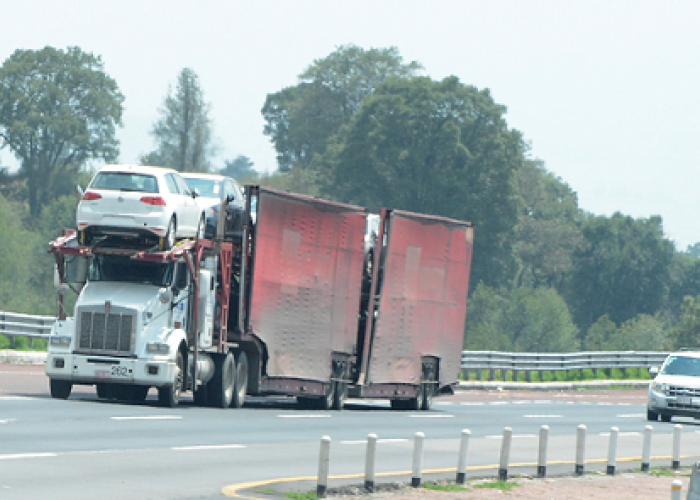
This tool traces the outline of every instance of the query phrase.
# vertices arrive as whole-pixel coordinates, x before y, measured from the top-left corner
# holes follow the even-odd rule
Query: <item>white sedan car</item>
[[[81,244],[89,244],[95,236],[108,235],[128,236],[149,239],[158,238],[161,249],[169,249],[174,245],[176,238],[195,237],[203,236],[205,224],[205,216],[195,199],[197,195],[174,169],[131,165],[111,165],[103,168],[95,175],[86,190],[78,206],[76,217]]]

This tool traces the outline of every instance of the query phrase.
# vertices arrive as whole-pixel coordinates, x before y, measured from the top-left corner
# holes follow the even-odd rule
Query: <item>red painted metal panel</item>
[[[460,368],[472,248],[473,230],[470,223],[397,211],[389,212],[387,245],[381,250],[385,259],[378,312],[371,349],[367,382],[371,384],[405,383],[416,384],[421,380],[421,356],[434,356],[440,359],[440,386],[456,382]]]
[[[253,333],[266,345],[268,356],[266,374],[271,377],[287,377],[326,381],[330,378],[331,352],[352,354],[356,341],[363,259],[366,212],[362,207],[332,203],[309,197],[260,188],[258,202],[258,217],[255,230],[254,265],[249,324]]]

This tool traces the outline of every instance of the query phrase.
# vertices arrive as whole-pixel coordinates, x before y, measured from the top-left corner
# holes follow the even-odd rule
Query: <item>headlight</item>
[[[651,387],[654,391],[662,393],[666,393],[667,389],[667,384],[655,382],[655,381],[651,383]]]
[[[50,345],[55,346],[63,347],[67,347],[70,346],[71,341],[71,337],[69,336],[63,336],[55,335],[50,337]]]
[[[169,353],[170,345],[158,342],[148,342],[146,348],[146,352],[153,354],[166,355]]]

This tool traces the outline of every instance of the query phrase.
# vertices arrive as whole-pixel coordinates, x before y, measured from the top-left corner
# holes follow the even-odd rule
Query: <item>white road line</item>
[[[457,404],[458,403],[452,402],[437,402],[433,404],[435,405],[445,406],[449,406]]]
[[[17,459],[30,458],[53,457],[59,455],[55,453],[26,453],[24,454],[16,454],[0,455],[0,460],[6,460]]]
[[[126,416],[110,417],[110,419],[119,421],[126,420],[179,420],[184,418],[178,415],[150,415],[148,416]]]
[[[490,402],[487,404],[492,405],[504,405],[511,404],[508,402]]]
[[[550,400],[549,400],[535,400],[534,403],[537,404],[550,404],[554,402]]]
[[[232,449],[245,448],[245,445],[233,444],[228,445],[205,445],[195,446],[173,447],[169,449],[176,451],[186,451],[205,450],[228,449]]]
[[[332,416],[330,415],[316,415],[310,414],[312,415],[278,415],[279,418],[329,418]]]
[[[645,417],[645,415],[640,413],[641,414],[619,414],[615,416],[618,418],[640,418]]]
[[[622,437],[625,436],[641,436],[641,432],[620,432],[619,431],[618,436]],[[605,432],[598,434],[601,436],[610,436],[610,432]]]
[[[511,438],[537,438],[538,436],[534,434],[515,434],[511,436],[513,437]],[[503,435],[489,435],[484,437],[487,439],[502,439]]]
[[[7,401],[28,400],[32,400],[37,398],[35,398],[25,397],[21,396],[0,396],[0,401]]]
[[[0,424],[6,424],[12,422],[13,422],[17,419],[2,419],[4,420],[0,420]]]
[[[486,404],[483,402],[461,402],[460,405],[465,406],[482,406]]]
[[[530,401],[513,401],[512,404],[526,404]]]
[[[408,415],[409,418],[452,418],[455,416],[453,415],[441,415],[443,414],[437,415],[428,415],[418,414],[414,414],[412,415]]]
[[[380,443],[390,443],[407,442],[410,440],[406,439],[378,439],[377,442]],[[341,441],[340,444],[348,445],[361,444],[365,444],[368,442],[365,440],[356,440],[352,441]]]
[[[563,418],[563,415],[523,415],[523,418]]]
[[[611,406],[614,404],[612,403],[603,402],[600,402],[596,403],[597,405],[606,406]]]

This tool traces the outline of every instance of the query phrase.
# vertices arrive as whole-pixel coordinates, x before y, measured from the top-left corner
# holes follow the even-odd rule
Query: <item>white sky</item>
[[[167,90],[183,67],[191,67],[199,76],[214,122],[214,132],[221,149],[219,164],[242,153],[252,159],[259,170],[274,170],[275,154],[263,132],[261,109],[267,94],[297,83],[297,76],[315,59],[325,57],[339,45],[353,43],[364,48],[396,46],[406,61],[418,60],[434,80],[455,74],[462,82],[491,90],[495,101],[506,105],[509,126],[519,129],[531,144],[533,157],[539,158],[578,193],[581,207],[593,213],[609,215],[616,211],[636,217],[663,216],[665,230],[681,249],[700,240],[700,228],[693,216],[700,208],[700,95],[700,1],[508,1],[314,0],[244,1],[125,0],[113,1],[0,0],[0,63],[15,50],[76,45],[103,58],[107,70],[126,97],[120,162],[136,162],[139,155],[154,149],[149,131]],[[12,154],[2,149],[0,163],[12,164]]]

